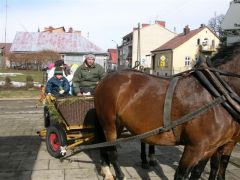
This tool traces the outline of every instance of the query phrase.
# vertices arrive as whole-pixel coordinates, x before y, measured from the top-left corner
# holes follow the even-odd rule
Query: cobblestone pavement
[[[72,180],[76,179],[93,180],[102,179],[99,172],[99,159],[98,152],[95,150],[80,153],[72,157],[72,162],[64,161],[62,163],[49,155],[46,149],[45,141],[36,135],[37,131],[43,128],[43,114],[42,107],[36,108],[35,105],[38,100],[0,100],[0,180],[5,180],[9,179],[14,180],[56,180]],[[154,180],[161,179],[172,179],[182,151],[182,147],[158,147],[156,150],[156,156],[159,162],[157,166],[148,170],[141,169],[140,164],[140,143],[136,142],[132,142],[128,143],[122,144],[118,148],[120,164],[127,178],[133,180],[142,179],[146,180],[150,179]],[[240,164],[240,152],[238,146],[232,154],[231,162],[227,170],[227,179],[235,180],[240,179],[240,172],[239,168]],[[207,178],[209,171],[209,167],[206,167],[202,180]]]

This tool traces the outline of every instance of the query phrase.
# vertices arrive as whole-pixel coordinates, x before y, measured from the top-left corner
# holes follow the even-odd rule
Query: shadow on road
[[[31,172],[34,168],[36,161],[41,142],[40,138],[37,136],[8,136],[6,137],[0,137],[0,160],[1,158],[0,165],[0,179],[22,179],[26,180],[31,179]]]

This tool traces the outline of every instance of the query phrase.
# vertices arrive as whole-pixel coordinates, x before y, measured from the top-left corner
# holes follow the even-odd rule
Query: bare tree
[[[46,50],[37,52],[29,53],[10,53],[8,57],[11,63],[11,67],[16,66],[17,68],[17,66],[21,67],[21,66],[27,69],[36,69],[40,70],[49,63],[55,62],[55,61],[60,59],[60,54],[56,52],[52,51],[51,51]]]
[[[221,24],[224,18],[224,16],[225,15],[221,14],[220,15],[213,17],[209,20],[208,25],[210,28],[216,35],[221,36],[223,31],[222,32],[221,25]]]

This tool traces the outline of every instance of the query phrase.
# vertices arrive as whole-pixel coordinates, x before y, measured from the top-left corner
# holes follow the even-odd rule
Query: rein
[[[200,68],[202,67],[196,69],[204,69],[202,70],[207,69],[213,72],[217,72],[221,75],[233,77],[240,78],[240,74],[238,73],[234,73],[227,71],[220,70],[215,68],[205,67],[207,68]]]
[[[226,71],[219,70],[214,68],[207,67],[207,66],[203,64],[196,68],[194,72],[195,76],[206,89],[215,97],[218,97],[223,94],[226,99],[226,101],[222,104],[225,109],[240,123],[240,98],[237,93],[235,93],[232,89],[220,76],[220,74],[227,76],[240,77],[240,75],[235,73],[231,73]]]
[[[219,96],[221,97],[216,98],[200,108],[196,110],[195,111],[185,115],[182,117],[174,121],[170,124],[164,127],[160,127],[144,133],[137,135],[132,136],[127,138],[121,138],[114,140],[116,141],[111,141],[107,142],[99,143],[91,145],[82,145],[77,147],[73,150],[72,150],[70,154],[60,158],[61,161],[72,156],[85,150],[100,148],[105,147],[114,146],[119,144],[122,143],[135,140],[141,140],[151,136],[159,134],[165,132],[174,128],[177,126],[189,121],[190,120],[199,115],[202,114],[207,111],[214,106],[222,103],[226,100],[224,96]]]

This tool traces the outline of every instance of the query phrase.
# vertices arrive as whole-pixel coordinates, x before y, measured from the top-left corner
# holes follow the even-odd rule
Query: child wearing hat
[[[52,95],[57,97],[69,95],[70,87],[68,80],[64,77],[63,78],[63,73],[62,68],[58,67],[56,67],[54,72],[54,76],[48,80],[45,91],[47,95]]]

